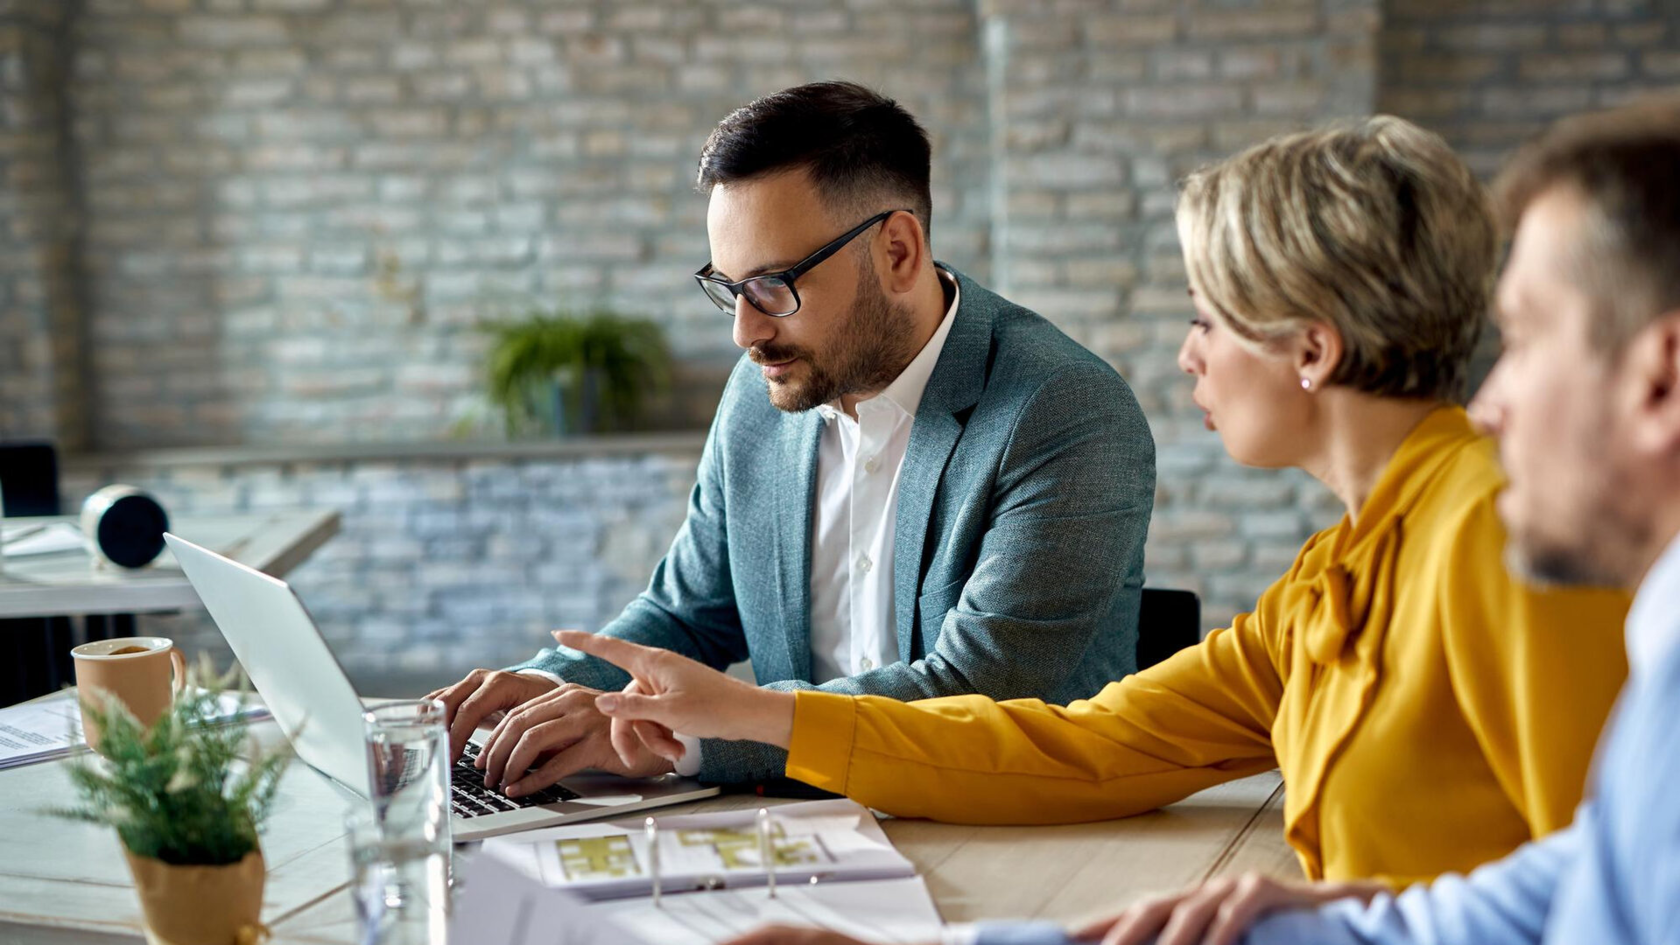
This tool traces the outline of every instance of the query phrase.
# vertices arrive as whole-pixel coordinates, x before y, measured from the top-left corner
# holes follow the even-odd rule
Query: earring
[[[1312,386],[1312,383],[1310,379],[1306,377],[1302,377],[1300,380],[1302,389],[1310,391]]]

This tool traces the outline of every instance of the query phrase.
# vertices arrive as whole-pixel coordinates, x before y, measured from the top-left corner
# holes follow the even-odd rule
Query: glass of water
[[[433,849],[442,859],[446,884],[452,880],[452,847],[447,712],[439,700],[413,700],[382,703],[364,712],[364,737],[368,760],[370,805],[387,845]]]
[[[350,849],[352,872],[351,889],[360,932],[357,945],[447,945],[449,904],[448,859],[447,847],[440,849],[435,835],[410,836],[392,830],[375,808],[358,805],[347,814],[345,823]]]

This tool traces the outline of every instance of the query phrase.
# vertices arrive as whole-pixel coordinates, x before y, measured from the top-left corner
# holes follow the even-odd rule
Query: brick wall
[[[63,5],[53,0],[29,0],[0,7],[0,437],[51,437],[74,447],[83,441],[81,401],[76,395],[80,349],[80,322],[74,284],[73,223],[76,201],[66,167],[64,93],[65,38]]]
[[[705,258],[704,200],[693,193],[693,166],[707,132],[729,109],[777,88],[842,72],[899,96],[934,129],[938,151],[936,244],[943,257],[970,269],[982,256],[986,212],[984,107],[973,12],[964,0],[929,0],[907,13],[873,2],[693,3],[383,0],[101,0],[77,21],[71,98],[89,211],[86,255],[99,442],[107,446],[429,439],[481,417],[477,368],[484,341],[474,322],[535,304],[587,307],[601,301],[664,323],[679,358],[707,366],[710,404],[734,355],[727,324],[688,278]],[[710,409],[704,395],[693,401],[702,423]]]
[[[1381,109],[1415,120],[1443,134],[1480,172],[1491,176],[1512,148],[1566,114],[1615,104],[1656,91],[1680,89],[1680,5],[1668,0],[1388,0],[1382,40],[1382,82],[1378,103]]]
[[[705,252],[703,201],[689,190],[694,154],[716,118],[759,93],[810,79],[849,75],[902,98],[936,136],[936,254],[1041,311],[1116,365],[1135,387],[1159,441],[1160,487],[1148,555],[1150,583],[1202,591],[1209,627],[1226,621],[1287,566],[1305,534],[1340,514],[1326,491],[1302,475],[1238,469],[1200,425],[1174,358],[1190,314],[1171,216],[1175,180],[1191,167],[1274,133],[1380,109],[1438,128],[1483,171],[1556,115],[1680,83],[1680,28],[1674,3],[1634,0],[932,0],[921,3],[503,0],[89,0],[67,39],[70,193],[87,208],[82,250],[70,259],[86,273],[82,314],[96,376],[87,404],[97,445],[281,443],[440,438],[475,409],[476,319],[528,302],[613,303],[662,320],[683,360],[702,376],[732,358],[725,324],[686,280]],[[2,257],[9,262],[0,335],[0,432],[17,431],[21,414],[53,415],[38,395],[72,375],[14,368],[23,363],[59,366],[42,306],[18,266],[17,207],[65,197],[33,185],[13,123],[5,125]],[[7,64],[0,89],[8,103],[39,100],[50,86]],[[523,573],[483,587],[487,597],[548,593]],[[368,600],[346,626],[399,619]],[[51,16],[28,22],[38,41],[59,35]],[[716,382],[682,402],[703,417]],[[364,549],[348,532],[342,555]],[[489,622],[524,628],[511,614]]]
[[[1176,366],[1176,353],[1192,314],[1173,219],[1177,180],[1193,168],[1271,135],[1370,111],[1375,86],[1378,15],[1376,0],[1279,0],[1251,3],[1109,0],[1076,4],[999,0],[989,4],[987,49],[999,100],[992,105],[1001,145],[996,171],[1003,193],[994,222],[995,278],[1014,298],[1040,310],[1117,367],[1135,389],[1158,442],[1158,489],[1146,564],[1149,584],[1194,589],[1203,595],[1206,626],[1222,625],[1284,571],[1307,534],[1335,519],[1328,493],[1304,475],[1242,469],[1229,460],[1189,399],[1192,385]]]

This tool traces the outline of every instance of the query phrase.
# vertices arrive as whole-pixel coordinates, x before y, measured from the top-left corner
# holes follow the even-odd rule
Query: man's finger
[[[527,713],[547,713],[548,705],[562,698],[571,690],[563,684],[556,689],[509,708],[495,724],[484,742],[485,750],[480,752],[474,766],[488,772],[493,758],[492,746],[505,745],[504,755],[511,750],[512,740],[503,742],[504,736],[511,727],[528,728],[538,716]],[[516,740],[520,732],[514,732],[511,739]],[[540,716],[545,719],[553,716],[546,714]],[[487,778],[486,785],[495,784]]]
[[[1129,908],[1118,917],[1102,940],[1103,945],[1138,945],[1149,940],[1161,930],[1171,918],[1174,910],[1183,897],[1161,897]]]
[[[1157,938],[1158,945],[1197,945],[1213,919],[1221,903],[1230,893],[1230,887],[1209,885],[1181,902]]]
[[[545,788],[566,777],[589,766],[587,746],[582,742],[575,741],[562,748],[534,771],[526,772],[517,780],[507,785],[505,792],[508,797],[518,797]],[[529,757],[534,761],[541,751],[533,743],[529,748]],[[527,735],[542,738],[542,725]],[[542,751],[552,750],[556,745],[550,742]],[[516,756],[527,749],[523,743]]]
[[[486,684],[479,687],[458,706],[450,726],[450,746],[451,760],[459,758],[464,746],[483,719],[492,712],[508,707],[499,700],[499,695],[492,685]]]
[[[531,730],[539,726],[563,720],[573,716],[579,705],[576,690],[525,704],[510,714],[496,729],[496,733],[480,754],[487,786],[505,785],[523,773],[525,768],[534,762],[534,756],[528,755],[522,767],[516,755],[518,747]]]
[[[506,761],[506,767],[500,773],[500,783],[507,788],[527,776],[527,772],[538,765],[539,758],[554,752],[563,753],[595,736],[607,735],[605,720],[593,719],[575,714],[568,714],[557,718],[532,725],[519,737]],[[587,763],[555,775],[549,783],[584,767]],[[597,729],[592,723],[598,721],[602,723]]]
[[[643,674],[650,655],[660,651],[611,636],[572,630],[553,631],[554,638],[562,645],[600,658],[638,676]]]
[[[1260,882],[1246,885],[1239,890],[1238,894],[1226,900],[1221,906],[1206,936],[1207,945],[1234,945],[1253,923],[1288,898],[1285,892],[1268,883]]]

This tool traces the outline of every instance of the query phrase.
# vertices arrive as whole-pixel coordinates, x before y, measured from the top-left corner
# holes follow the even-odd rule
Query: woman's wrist
[[[746,739],[786,749],[791,745],[796,699],[796,693],[769,689],[758,689],[745,714]]]

